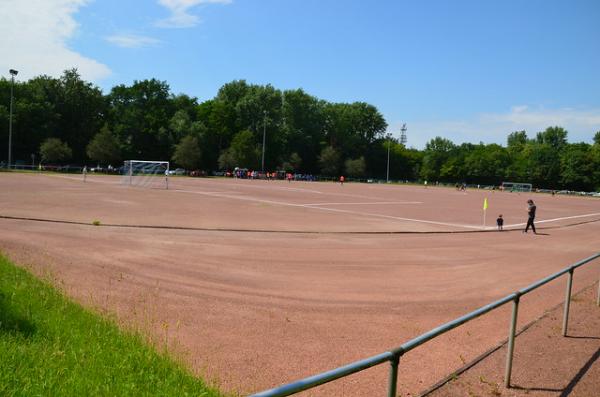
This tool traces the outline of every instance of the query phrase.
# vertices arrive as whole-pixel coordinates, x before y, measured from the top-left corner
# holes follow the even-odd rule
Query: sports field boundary
[[[402,231],[331,231],[297,230],[254,229],[193,227],[189,226],[149,225],[119,224],[111,223],[74,221],[57,219],[0,215],[0,219],[24,221],[65,224],[99,227],[130,228],[164,230],[199,231],[208,232],[258,233],[291,234],[326,235],[426,235],[462,234],[493,233],[521,232],[522,228],[516,228],[506,229],[499,231],[494,228],[475,230],[466,230],[412,231],[408,230]],[[600,222],[600,218],[591,220],[578,222],[555,226],[551,226],[537,227],[537,230],[553,230],[593,223]]]

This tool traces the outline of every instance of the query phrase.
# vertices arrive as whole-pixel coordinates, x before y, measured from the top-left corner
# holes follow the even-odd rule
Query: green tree
[[[486,145],[480,144],[469,153],[465,159],[465,167],[468,171],[468,181],[480,184],[491,184],[498,185],[503,181],[506,168],[510,160],[507,150],[501,146],[496,144]]]
[[[263,133],[265,133],[266,144],[265,159],[265,167],[268,169],[274,168],[275,164],[279,163],[284,154],[283,152],[285,147],[284,137],[281,133],[281,112],[282,100],[281,91],[276,89],[270,85],[261,86],[257,85],[250,85],[245,94],[237,103],[235,108],[238,123],[241,128],[253,132],[254,140],[262,143]]]
[[[25,82],[15,81],[14,90],[13,124],[12,145],[12,154],[13,162],[29,159],[30,155],[38,152],[41,144],[45,139],[56,135],[56,131],[61,131],[59,127],[60,116],[56,111],[54,102],[48,93],[56,80],[45,75]],[[11,81],[3,78],[0,81],[0,126],[8,126],[9,118],[10,88]],[[0,127],[0,153],[7,154],[8,128]]]
[[[340,155],[338,151],[334,148],[330,146],[326,146],[321,152],[319,159],[319,163],[321,171],[324,175],[332,176],[336,176],[338,174],[340,165]]]
[[[293,166],[289,161],[293,153],[297,153],[302,160],[302,168],[304,172],[317,172],[320,168],[318,161],[321,149],[328,145],[336,148],[342,158],[357,158],[364,155],[367,164],[376,157],[366,157],[370,146],[376,142],[388,126],[383,117],[374,106],[361,102],[349,104],[339,103],[329,103],[311,96],[301,90],[290,90],[283,92],[270,85],[254,85],[241,80],[228,83],[221,87],[216,97],[199,105],[197,109],[197,119],[205,125],[206,131],[200,141],[204,151],[205,163],[218,164],[217,153],[223,154],[223,149],[229,149],[239,131],[250,131],[253,135],[253,142],[259,146],[262,140],[264,130],[266,134],[265,167],[271,169],[277,164],[287,163],[286,166]],[[238,149],[226,152],[237,158],[239,153]]]
[[[201,150],[198,142],[198,138],[189,135],[182,138],[180,142],[176,146],[172,159],[175,163],[180,165],[184,168],[190,170],[195,170],[200,166],[201,160]]]
[[[231,149],[227,149],[223,151],[222,152],[218,159],[218,163],[219,169],[224,170],[231,170],[235,168],[237,163],[237,161]]]
[[[537,186],[542,186],[550,188],[558,188],[560,185],[560,154],[552,145],[541,143],[534,141],[525,145],[523,152],[523,156],[525,173],[522,179]]]
[[[441,137],[437,137],[427,142],[424,153],[423,163],[420,172],[421,178],[431,181],[436,181],[440,180],[441,172],[442,168],[456,149],[456,146],[449,140]]]
[[[108,96],[109,110],[108,114],[109,125],[123,146],[124,156],[143,160],[169,160],[173,145],[179,141],[173,141],[169,133],[169,123],[175,112],[168,84],[154,79],[149,80],[137,81],[131,86],[119,85],[113,88]]]
[[[232,143],[229,149],[233,158],[236,162],[236,166],[245,168],[256,169],[259,163],[259,151],[252,132],[248,130],[243,130],[234,136]]]
[[[77,70],[66,70],[60,78],[40,76],[25,82],[16,82],[13,124],[13,156],[16,161],[29,159],[47,138],[53,137],[70,144],[73,161],[84,162],[91,156],[99,162],[114,162],[116,158],[135,158],[143,160],[170,160],[182,138],[189,135],[196,138],[202,150],[201,167],[212,170],[219,166],[219,157],[225,153],[237,162],[259,165],[256,150],[260,148],[263,132],[266,126],[266,166],[271,169],[285,162],[296,171],[316,173],[320,170],[319,158],[324,147],[331,146],[339,155],[334,173],[338,173],[343,165],[340,159],[365,157],[366,174],[379,174],[383,172],[380,141],[387,126],[384,118],[374,106],[363,102],[347,103],[331,103],[312,96],[302,90],[288,90],[283,92],[270,85],[253,85],[241,80],[224,84],[214,98],[199,104],[196,99],[183,94],[174,96],[166,82],[150,79],[113,87],[108,95],[103,95],[99,88],[81,79]],[[414,174],[414,170],[420,167],[421,152],[392,148],[393,172],[399,175]],[[0,76],[0,124],[8,125],[8,110],[11,82]],[[6,154],[7,130],[0,128],[0,148]],[[110,141],[107,134],[99,134],[105,124],[116,139],[117,145]],[[240,131],[249,131],[252,136],[239,137]],[[116,155],[118,145],[120,155]]]
[[[180,142],[183,137],[190,135],[198,138],[198,140],[202,139],[207,132],[207,128],[203,122],[198,120],[194,121],[189,112],[185,110],[177,110],[169,122],[169,128],[171,132],[171,139],[175,142]]]
[[[216,99],[228,104],[232,105],[235,107],[238,102],[248,93],[249,87],[245,80],[234,80],[234,81],[224,84],[218,91]]]
[[[510,150],[518,150],[516,151],[522,150],[523,146],[528,142],[526,131],[517,131],[509,134],[507,138],[507,148]]]
[[[293,152],[295,153],[292,153],[288,161],[284,162],[281,167],[283,170],[288,171],[300,171],[302,163],[302,160],[298,154],[298,153]]]
[[[48,98],[54,106],[54,111],[60,115],[57,124],[57,131],[61,132],[59,138],[69,143],[73,154],[73,160],[80,163],[86,159],[86,147],[95,135],[99,132],[105,121],[103,117],[106,112],[106,101],[100,89],[91,83],[82,80],[76,69],[65,70],[62,76],[47,87]]]
[[[420,151],[416,149],[408,149],[402,144],[398,143],[397,139],[393,138],[379,137],[374,143],[370,145],[365,153],[365,161],[366,165],[365,176],[368,176],[380,179],[385,179],[387,172],[387,157],[389,147],[389,175],[391,180],[413,180],[418,178],[418,170],[420,166],[422,156]]]
[[[406,156],[408,164],[407,168],[400,173],[400,178],[408,180],[417,180],[420,174],[424,156],[424,152],[413,148],[409,149],[404,149],[404,156]]]
[[[284,153],[290,157],[292,153],[297,153],[302,160],[302,168],[305,172],[316,173],[319,171],[318,162],[318,156],[320,152],[321,142],[325,141],[324,132],[325,119],[323,111],[325,103],[299,89],[300,90],[288,90],[283,93],[283,99],[281,129],[282,139],[285,144]]]
[[[529,141],[525,131],[519,131],[509,134],[507,141],[507,149],[509,157],[508,164],[504,172],[504,177],[510,181],[527,181],[530,177],[528,171],[528,160],[526,156],[525,149]]]
[[[15,159],[28,159],[31,154],[37,152],[40,146],[47,138],[54,137],[68,143],[72,149],[72,159],[80,163],[86,160],[86,147],[91,140],[99,131],[104,122],[103,118],[106,113],[106,103],[100,89],[88,82],[82,80],[75,69],[65,71],[59,79],[45,76],[36,77],[26,82],[17,82],[14,88],[15,100],[13,126],[13,154]],[[3,97],[5,85],[0,82],[0,97]],[[0,119],[3,113],[0,109]],[[5,130],[0,128],[1,133]]]
[[[188,112],[184,110],[177,110],[173,116],[169,121],[169,127],[172,132],[173,138],[176,142],[180,142],[182,138],[190,134],[190,132],[192,121],[190,116]]]
[[[595,142],[591,147],[589,153],[592,171],[591,176],[591,183],[594,191],[600,191],[600,141]],[[595,135],[600,137],[600,133]]]
[[[387,123],[383,117],[374,106],[361,102],[351,103],[353,104],[340,103],[328,104],[324,106],[325,128],[325,138],[330,146],[338,148],[342,157],[356,158],[364,154],[369,145],[373,144],[378,138],[382,137],[387,127]]]
[[[62,162],[71,158],[72,156],[72,150],[68,145],[57,138],[49,138],[41,144],[39,151],[42,158],[42,162]]]
[[[440,168],[439,179],[446,181],[457,182],[455,181],[472,182],[472,174],[466,163],[467,159],[472,153],[476,149],[476,145],[469,143],[464,143],[450,150],[448,158],[446,160]]]
[[[568,132],[561,127],[556,126],[554,127],[549,127],[542,132],[538,133],[536,139],[538,143],[548,145],[554,149],[558,151],[562,150],[566,146],[567,142],[567,138]]]
[[[345,162],[345,171],[348,176],[355,177],[361,177],[365,176],[366,166],[364,157],[361,157],[357,159],[347,159]]]
[[[213,169],[217,166],[219,154],[222,154],[223,150],[229,147],[232,138],[236,130],[235,123],[235,111],[234,106],[218,99],[213,99],[201,103],[196,109],[197,120],[205,125],[205,132],[202,134],[201,143],[203,150],[203,166],[208,169]]]
[[[593,179],[594,171],[594,163],[590,145],[583,143],[570,144],[565,148],[560,157],[560,181],[565,188],[573,190],[590,190],[594,189]]]
[[[98,134],[97,133],[87,147],[87,154],[89,158],[102,164],[111,164],[116,163],[121,160],[120,148],[117,139],[111,132],[106,125],[105,125]]]

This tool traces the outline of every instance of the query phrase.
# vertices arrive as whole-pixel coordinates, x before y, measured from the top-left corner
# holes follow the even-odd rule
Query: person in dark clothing
[[[533,201],[532,199],[528,200],[528,219],[525,230],[524,229],[523,233],[527,233],[530,225],[532,229],[534,234],[537,234],[536,229],[534,223],[534,221],[536,213],[536,206]]]
[[[503,229],[503,224],[504,222],[502,214],[500,214],[497,219],[497,227],[499,231],[502,231]]]

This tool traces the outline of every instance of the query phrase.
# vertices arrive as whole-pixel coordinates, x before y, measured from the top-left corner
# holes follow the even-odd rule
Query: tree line
[[[550,127],[531,138],[523,131],[509,133],[506,145],[465,143],[458,146],[448,139],[437,137],[428,142],[424,150],[406,148],[394,138],[386,136],[387,123],[376,107],[365,102],[333,103],[312,96],[301,89],[281,91],[270,85],[255,85],[239,79],[223,85],[214,98],[199,103],[197,99],[184,94],[174,95],[166,82],[153,79],[137,81],[130,85],[117,85],[106,95],[96,86],[82,79],[75,69],[65,71],[60,78],[40,76],[25,82],[15,82],[12,145],[13,163],[30,163],[34,156],[45,163],[118,165],[126,159],[169,161],[190,170],[229,170],[238,167],[261,170],[263,136],[265,140],[264,169],[335,176],[343,174],[353,177],[385,178],[387,169],[387,156],[389,150],[390,178],[394,180],[424,180],[449,183],[497,184],[505,180],[530,182],[537,186],[578,190],[597,190],[600,186],[600,132],[596,133],[593,144],[567,142],[567,131],[560,127]],[[3,157],[7,153],[11,80],[1,78],[0,83],[0,126],[0,149]]]

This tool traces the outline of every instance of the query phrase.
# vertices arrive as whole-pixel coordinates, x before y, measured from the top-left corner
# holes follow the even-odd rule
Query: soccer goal
[[[124,162],[121,183],[125,185],[142,187],[168,189],[169,181],[169,162],[161,161],[152,161],[128,160]]]
[[[508,191],[527,192],[531,192],[532,190],[532,184],[528,183],[506,182],[502,182],[501,186],[503,191]]]

